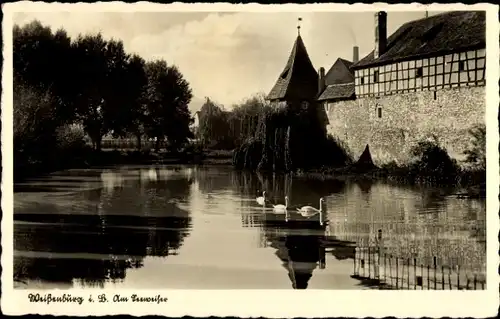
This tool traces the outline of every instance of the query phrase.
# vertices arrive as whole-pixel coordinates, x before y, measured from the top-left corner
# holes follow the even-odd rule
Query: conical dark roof
[[[363,152],[358,160],[355,164],[356,167],[359,168],[367,169],[371,169],[376,167],[373,162],[371,154],[369,149],[369,145],[367,144]]]
[[[316,98],[318,91],[318,75],[310,59],[302,39],[300,35],[298,35],[286,65],[279,78],[267,97],[268,100],[310,100]]]

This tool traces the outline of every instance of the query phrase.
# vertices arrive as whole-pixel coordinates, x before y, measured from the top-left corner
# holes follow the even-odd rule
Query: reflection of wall
[[[339,239],[357,242],[361,245],[374,244],[374,239],[379,229],[383,231],[384,244],[392,254],[413,259],[416,255],[424,263],[431,263],[433,256],[437,256],[439,261],[446,264],[477,265],[484,265],[485,257],[484,234],[476,229],[485,229],[484,223],[476,216],[485,216],[485,205],[463,200],[446,197],[439,191],[435,191],[431,189],[403,188],[380,183],[376,183],[371,186],[369,194],[357,185],[352,184],[347,187],[348,191],[340,197],[331,197],[327,199],[330,232]],[[476,214],[471,214],[475,220],[467,222],[470,210],[475,210]]]

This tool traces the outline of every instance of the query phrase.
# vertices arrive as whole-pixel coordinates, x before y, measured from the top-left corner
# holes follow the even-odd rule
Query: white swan
[[[266,198],[265,197],[266,193],[264,190],[262,193],[262,196],[257,197],[256,200],[258,204],[263,206],[264,205],[265,205]]]
[[[278,212],[284,212],[286,213],[288,205],[288,198],[289,197],[285,196],[285,205],[281,204],[275,205],[273,205],[273,211]]]
[[[303,206],[301,209],[297,208],[298,213],[299,213],[304,217],[311,217],[319,213],[320,215],[320,224],[322,224],[323,223],[322,218],[322,214],[324,198],[320,198],[319,203],[319,209],[317,209],[311,206]]]

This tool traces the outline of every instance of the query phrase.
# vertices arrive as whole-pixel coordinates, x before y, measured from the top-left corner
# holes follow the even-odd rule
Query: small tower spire
[[[298,35],[300,36],[300,27],[301,29],[300,23],[302,20],[301,16],[300,18],[299,16],[297,24]]]

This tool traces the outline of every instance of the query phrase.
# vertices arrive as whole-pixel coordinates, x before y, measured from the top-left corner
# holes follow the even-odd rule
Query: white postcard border
[[[239,5],[229,4],[187,4],[177,3],[166,5],[143,2],[128,4],[118,2],[69,4],[34,2],[22,2],[2,4],[4,16],[3,22],[4,56],[2,86],[2,197],[1,201],[3,214],[2,225],[2,294],[1,306],[3,313],[12,315],[31,314],[75,315],[83,316],[94,315],[128,314],[132,315],[205,316],[323,317],[327,316],[366,317],[394,316],[399,317],[469,317],[488,317],[497,314],[499,301],[498,244],[499,222],[498,218],[499,206],[498,198],[499,190],[498,117],[499,97],[498,93],[499,67],[499,39],[498,6],[489,4],[466,5],[462,4],[431,5],[411,4],[388,5],[383,3],[367,4],[262,5],[258,4]],[[322,11],[374,11],[383,9],[389,12],[400,11],[420,11],[427,10],[487,10],[486,76],[487,98],[486,118],[487,132],[487,223],[487,291],[408,291],[276,290],[132,290],[88,289],[66,291],[62,290],[41,291],[13,289],[13,234],[12,81],[12,14],[18,12],[68,11],[73,10],[93,12],[98,11],[118,12],[145,11],[234,11],[299,12]],[[110,303],[86,302],[91,294],[95,300],[100,293],[105,293],[109,297],[115,294],[126,296],[133,294],[152,296],[160,295],[168,298],[168,302],[159,304],[139,303]],[[28,293],[61,295],[65,293],[84,297],[85,301],[80,305],[72,303],[29,303]]]

